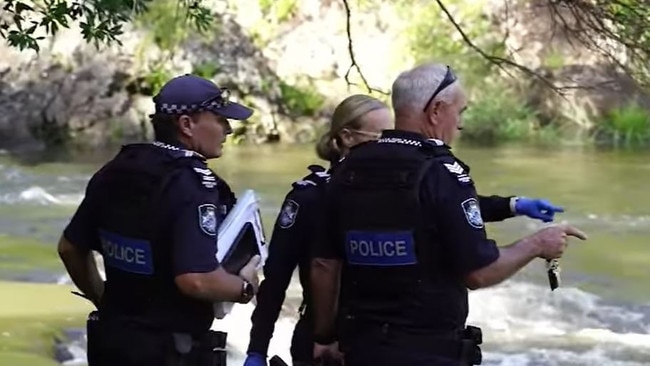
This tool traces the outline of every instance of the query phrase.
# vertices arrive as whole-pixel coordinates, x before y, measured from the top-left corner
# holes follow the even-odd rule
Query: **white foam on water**
[[[601,350],[593,350],[586,352],[575,352],[560,350],[534,349],[530,349],[525,353],[512,354],[500,353],[484,353],[482,365],[485,366],[592,366],[596,365],[611,366],[637,366],[648,365],[650,361],[628,361],[614,360],[610,358]]]
[[[597,296],[576,288],[564,287],[550,293],[547,287],[523,282],[509,281],[496,287],[470,292],[470,311],[467,323],[482,327],[484,338],[484,366],[589,366],[593,365],[630,366],[650,365],[650,306],[636,310],[626,307],[606,304]],[[255,307],[254,303],[234,305],[230,314],[221,320],[214,320],[213,329],[228,332],[228,365],[242,365],[245,359],[251,325],[251,316]],[[275,331],[269,347],[268,356],[278,355],[289,363],[291,359],[289,351],[294,326],[297,319],[293,312],[284,312],[275,324]],[[298,281],[294,279],[287,293],[287,301],[294,305],[301,301]]]
[[[238,304],[234,306],[230,314],[221,320],[215,320],[212,329],[223,331],[228,333],[227,341],[228,359],[228,365],[242,365],[245,359],[249,341],[249,335],[251,327],[251,315],[256,305],[250,303],[248,304]],[[276,354],[288,363],[291,364],[291,358],[289,350],[294,327],[297,319],[292,317],[281,316],[275,324],[275,328],[274,335],[270,343],[268,351],[269,358]]]
[[[510,281],[496,287],[472,292],[470,296],[470,315],[467,323],[482,327],[486,345],[484,355],[484,365],[497,366],[586,366],[596,365],[633,366],[650,365],[650,325],[645,314],[622,307],[604,304],[599,297],[575,288],[562,288],[550,294],[547,287],[527,283]],[[234,305],[232,312],[224,319],[215,321],[213,328],[228,332],[229,361],[230,365],[241,365],[245,359],[251,324],[250,318],[254,308],[254,304]],[[276,354],[290,362],[289,348],[296,317],[284,315],[278,320],[269,350],[269,357]],[[611,330],[618,328],[631,330],[623,332]],[[288,299],[295,302],[300,299]]]
[[[11,192],[0,194],[0,203],[7,204],[25,204],[48,205],[58,205],[75,206],[79,204],[83,198],[83,194],[73,193],[52,194],[42,187],[38,186],[31,186],[29,188],[15,192]]]
[[[35,174],[20,168],[0,165],[0,204],[25,205],[25,204],[40,205],[78,205],[83,197],[84,188],[90,177],[85,175],[57,176]]]
[[[611,334],[609,338],[627,342],[630,338],[627,334],[635,334],[650,337],[650,327],[647,314],[622,307],[606,304],[602,299],[595,295],[576,288],[564,287],[552,292],[546,287],[529,283],[510,281],[493,288],[471,292],[469,297],[470,309],[468,324],[475,324],[482,327],[486,330],[499,333],[500,340],[518,340],[552,336],[575,336],[593,334],[599,330],[609,330]],[[647,347],[650,347],[650,338],[648,339]],[[613,332],[612,329],[621,329]]]

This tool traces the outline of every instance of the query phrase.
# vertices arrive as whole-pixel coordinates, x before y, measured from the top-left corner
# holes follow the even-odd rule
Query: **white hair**
[[[426,104],[432,96],[434,92],[442,82],[447,72],[447,66],[442,64],[426,63],[409,70],[402,72],[397,78],[392,85],[392,104],[395,111],[417,109],[424,109]],[[434,101],[438,101],[451,102],[459,82],[456,81],[444,89],[435,97]]]

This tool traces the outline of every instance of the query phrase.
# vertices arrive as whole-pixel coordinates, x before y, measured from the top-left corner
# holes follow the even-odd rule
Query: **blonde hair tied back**
[[[319,158],[332,162],[337,161],[342,157],[341,148],[338,143],[338,134],[345,128],[357,128],[360,118],[366,114],[374,110],[388,108],[385,103],[371,96],[361,94],[357,94],[348,97],[341,102],[335,109],[330,122],[329,129],[319,139],[316,145],[316,152]]]

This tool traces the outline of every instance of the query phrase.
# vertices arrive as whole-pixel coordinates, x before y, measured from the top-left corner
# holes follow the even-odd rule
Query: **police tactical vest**
[[[338,242],[344,245],[346,265],[344,270],[343,295],[349,315],[356,318],[409,327],[426,327],[427,319],[434,308],[430,292],[436,285],[438,271],[434,259],[436,228],[432,223],[433,219],[423,211],[420,201],[420,187],[425,174],[438,157],[450,154],[447,148],[424,140],[385,137],[375,142],[368,142],[354,148],[332,175],[330,186],[334,203],[334,217]]]
[[[218,205],[217,178],[207,168],[203,157],[193,152],[162,144],[150,144],[133,144],[124,146],[114,159],[105,165],[97,175],[92,199],[96,202],[98,216],[96,220],[107,279],[100,311],[108,316],[127,316],[145,325],[181,331],[178,319],[194,314],[209,326],[213,317],[211,303],[192,299],[180,293],[175,284],[172,268],[172,248],[169,229],[174,210],[159,199],[165,190],[171,187],[169,183],[184,169],[191,169],[196,173],[197,185],[189,189],[203,189],[213,193],[213,204]],[[197,325],[188,320],[187,325],[190,329]]]

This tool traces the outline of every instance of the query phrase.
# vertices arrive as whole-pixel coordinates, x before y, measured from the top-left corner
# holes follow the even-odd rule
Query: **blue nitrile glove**
[[[258,353],[253,352],[249,352],[247,357],[245,361],[243,366],[267,366],[267,364],[266,357]]]
[[[518,215],[524,215],[531,218],[540,220],[544,222],[550,222],[554,220],[554,214],[557,212],[564,212],[563,208],[555,206],[548,201],[543,199],[533,199],[521,197],[516,200],[514,211]]]

